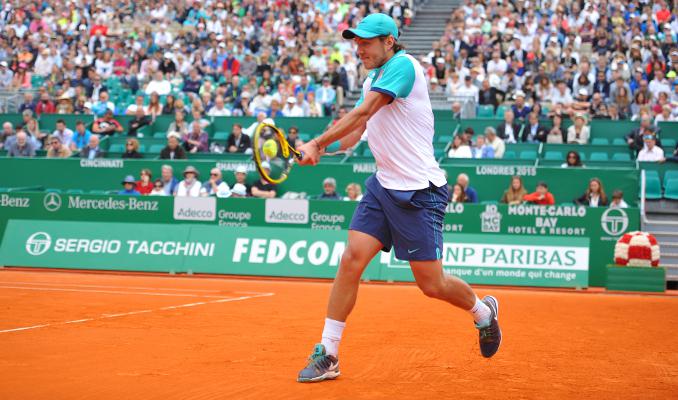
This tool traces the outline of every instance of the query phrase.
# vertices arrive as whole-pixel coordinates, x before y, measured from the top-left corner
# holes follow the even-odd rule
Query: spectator
[[[517,143],[520,139],[520,126],[514,122],[514,114],[512,110],[508,109],[504,113],[504,121],[496,128],[497,136],[500,138],[506,143]]]
[[[244,153],[248,154],[251,153],[251,140],[249,136],[243,134],[241,125],[237,123],[233,124],[232,131],[227,140],[227,146],[228,152],[233,153]]]
[[[284,117],[303,117],[303,109],[297,105],[297,101],[295,97],[291,96],[287,98],[285,106],[282,111]]]
[[[317,89],[317,98],[318,102],[322,105],[323,109],[323,115],[327,116],[332,115],[334,106],[336,99],[336,92],[332,86],[331,86],[329,77],[324,77],[322,80],[322,86]]]
[[[553,125],[546,137],[546,143],[551,144],[563,144],[565,141],[565,135],[561,127],[562,125],[562,117],[558,115],[553,115]]]
[[[157,178],[153,183],[153,188],[149,194],[151,196],[165,196],[169,195],[165,192],[164,188],[164,184],[162,180],[163,179]]]
[[[12,70],[8,68],[8,63],[5,61],[0,61],[0,90],[8,90],[11,86],[14,74]]]
[[[88,159],[102,158],[104,155],[103,151],[100,149],[99,144],[100,143],[99,136],[95,134],[89,136],[88,145],[82,148],[80,152],[80,157]]]
[[[33,98],[33,94],[30,92],[25,92],[23,98],[23,102],[19,105],[18,110],[22,114],[27,110],[31,111],[31,117],[35,111],[36,104]]]
[[[465,195],[468,200],[467,201],[471,203],[478,203],[478,197],[477,193],[475,189],[469,185],[469,179],[468,174],[462,173],[457,176],[457,184],[461,185],[464,190]]]
[[[70,143],[70,147],[73,152],[80,152],[89,142],[90,138],[92,134],[85,126],[84,122],[78,119],[75,126],[75,132]]]
[[[452,144],[447,154],[449,158],[473,158],[473,154],[471,149],[469,145],[464,143],[461,135],[456,135],[453,139]]]
[[[161,112],[162,115],[170,115],[174,114],[175,110],[175,104],[176,100],[174,96],[175,95],[169,94],[171,95],[167,95],[165,99],[165,103],[162,107],[162,111]]]
[[[589,185],[585,193],[580,197],[574,200],[575,203],[579,205],[593,207],[604,207],[608,205],[608,200],[606,195],[601,181],[597,178],[593,178],[589,181]]]
[[[236,169],[234,173],[236,181],[233,187],[234,192],[239,185],[245,188],[245,195],[242,197],[251,196],[251,185],[247,184],[246,180],[247,178],[247,169],[244,165],[239,165]]]
[[[510,107],[513,112],[515,117],[521,120],[526,118],[530,114],[532,110],[525,102],[525,94],[522,90],[518,90],[514,95],[515,103]]]
[[[524,187],[522,179],[520,176],[513,176],[511,179],[511,183],[509,188],[504,192],[500,202],[510,205],[518,205],[523,203],[524,197],[527,193],[526,189]]]
[[[295,126],[291,126],[288,130],[287,140],[290,145],[292,148],[296,148],[304,144],[303,140],[299,138],[298,128]]]
[[[136,189],[135,187],[137,183],[136,181],[132,175],[127,175],[122,182],[123,188],[123,189],[118,192],[118,195],[137,196],[141,195],[140,194]]]
[[[222,176],[221,170],[217,168],[213,168],[210,172],[210,179],[204,183],[200,191],[200,195],[205,197],[210,196],[215,196],[221,198],[227,198],[231,196],[231,191],[227,183],[223,181]]]
[[[272,184],[260,177],[251,187],[251,194],[253,197],[264,198],[276,198],[276,190],[275,185]],[[271,171],[270,165],[267,161],[263,161],[261,166],[267,174]]]
[[[363,196],[362,194],[362,190],[360,185],[356,183],[349,183],[346,188],[346,196],[342,199],[345,201],[361,201]]]
[[[74,110],[73,103],[71,98],[65,91],[62,95],[57,98],[56,113],[59,114],[73,114]],[[63,91],[63,85],[62,88]]]
[[[208,115],[214,117],[231,116],[231,111],[225,107],[224,97],[218,95],[215,99],[215,103],[213,107],[208,111]]]
[[[101,135],[108,136],[124,131],[122,125],[113,117],[113,113],[111,110],[107,110],[103,117],[96,119],[93,125],[93,133]]]
[[[655,135],[655,136],[660,134],[660,130],[656,127],[652,125],[652,119],[649,114],[644,114],[641,119],[640,127],[632,130],[629,134],[625,137],[630,148],[631,149],[637,152],[641,150],[644,146],[644,137],[648,135]]]
[[[125,152],[120,156],[124,159],[139,159],[144,157],[139,151],[139,141],[134,138],[127,138],[126,143]]]
[[[496,131],[493,127],[485,127],[485,135],[487,139],[487,143],[493,148],[494,154],[494,158],[503,158],[505,151],[505,145],[504,141],[497,136]]]
[[[245,185],[239,183],[235,183],[231,191],[231,197],[234,198],[243,198],[248,197],[247,193],[247,189]]]
[[[148,105],[146,108],[146,112],[151,118],[156,119],[160,115],[162,115],[163,106],[160,102],[160,98],[157,92],[153,92],[150,96]]]
[[[137,137],[137,136],[141,137],[144,135],[139,132],[139,130],[146,126],[149,126],[153,121],[151,116],[146,116],[142,107],[138,107],[135,112],[134,118],[129,121],[128,126],[128,136]]]
[[[462,108],[461,103],[457,102],[453,102],[451,107],[452,117],[454,120],[458,120],[462,119]]]
[[[37,103],[35,109],[35,113],[39,118],[42,113],[48,114],[52,114],[56,113],[56,107],[54,103],[50,98],[49,94],[47,92],[43,92],[40,97],[40,99]]]
[[[601,93],[594,93],[592,97],[591,106],[590,104],[589,112],[593,119],[608,119],[608,108],[604,102],[603,103],[603,98]]]
[[[30,110],[25,110],[22,114],[23,123],[18,127],[22,129],[27,133],[30,141],[32,141],[35,149],[40,149],[43,145],[43,143],[48,135],[40,131],[38,121]]]
[[[628,208],[628,204],[624,201],[623,196],[623,192],[620,190],[615,190],[613,193],[611,202],[609,206],[609,208]]]
[[[587,144],[590,134],[590,127],[585,124],[587,123],[585,114],[580,113],[575,115],[574,124],[568,128],[567,135],[567,142],[570,144],[579,144],[583,145]]]
[[[207,152],[209,151],[209,138],[207,133],[201,128],[200,124],[192,124],[192,131],[188,134],[183,136],[183,145],[184,149],[190,153]]]
[[[178,186],[179,182],[173,175],[173,170],[172,166],[166,164],[161,167],[161,180],[163,184],[163,189],[166,195],[170,196],[175,194],[177,186]]]
[[[48,139],[50,146],[47,150],[46,157],[49,158],[66,158],[70,157],[72,153],[68,146],[64,145],[61,140],[58,136],[51,135]]]
[[[562,80],[556,81],[556,86],[550,97],[553,104],[561,104],[566,112],[569,112],[569,109],[573,102],[570,90],[567,86],[566,82]]]
[[[7,140],[15,135],[14,128],[11,122],[4,122],[2,125],[2,132],[0,132],[0,148],[4,147]]]
[[[145,168],[141,170],[140,176],[140,180],[136,182],[136,190],[142,195],[147,195],[151,193],[154,187],[152,179],[152,174],[150,169]]]
[[[677,120],[676,116],[672,113],[672,109],[670,105],[663,105],[661,108],[661,113],[657,114],[654,122],[656,126],[659,122],[677,121],[675,120]]]
[[[637,160],[640,162],[664,162],[664,152],[662,148],[657,145],[657,140],[655,134],[646,134],[643,138],[644,142],[644,146],[638,153]]]
[[[307,93],[308,115],[304,116],[315,117],[323,117],[324,113],[324,109],[316,99],[315,92],[311,91],[312,92]],[[327,114],[330,115],[332,114]]]
[[[126,109],[125,114],[128,115],[136,115],[138,110],[141,109],[144,116],[147,112],[147,108],[144,104],[144,96],[138,94],[135,98],[135,102],[134,104],[130,104]]]
[[[479,88],[474,85],[472,81],[472,77],[467,75],[464,79],[464,84],[456,91],[456,95],[459,96],[469,97],[473,98],[476,103],[480,102],[479,101]]]
[[[329,177],[323,180],[323,193],[316,198],[319,200],[341,200],[341,197],[337,194],[336,189],[336,179]]]
[[[464,193],[464,188],[459,183],[455,183],[453,186],[450,197],[449,198],[449,202],[454,203],[464,203],[469,202],[469,200],[465,192]]]
[[[583,167],[584,165],[582,164],[581,157],[579,153],[575,151],[569,151],[566,156],[566,158],[565,162],[560,166],[563,168],[570,168]]]
[[[66,147],[70,148],[72,140],[74,135],[73,131],[67,128],[64,119],[60,119],[56,121],[56,129],[52,132],[52,137],[58,137],[58,138],[62,145],[66,146]]]
[[[88,86],[86,90],[86,96],[89,100],[99,99],[102,92],[107,92],[108,88],[102,84],[101,76],[95,75],[91,81],[91,85]]]
[[[257,93],[254,97],[249,105],[249,109],[250,113],[255,114],[262,112],[267,113],[269,109],[272,98],[267,92],[265,86],[259,85],[257,89]]]
[[[479,135],[476,139],[475,145],[471,149],[473,154],[473,158],[494,159],[494,149],[491,145],[487,143],[484,135]]]
[[[92,112],[98,117],[105,115],[108,112],[115,113],[115,106],[113,102],[109,101],[109,93],[106,91],[101,91],[99,94],[98,101],[93,103],[91,107]]]
[[[524,195],[523,198],[524,201],[539,205],[554,205],[555,201],[554,197],[548,190],[548,185],[544,182],[539,182],[536,187],[536,189],[534,193]]]
[[[187,166],[183,173],[184,179],[177,185],[176,192],[176,196],[181,197],[199,197],[201,189],[201,182],[197,180],[199,175],[197,170],[192,166]]]
[[[168,141],[167,146],[161,150],[160,159],[172,159],[170,160],[179,159],[188,159],[184,150],[180,145],[180,135],[176,132],[171,132],[167,135]]]
[[[147,84],[144,90],[144,93],[149,96],[154,93],[158,95],[162,96],[170,94],[171,90],[171,84],[169,80],[165,79],[161,71],[156,71],[153,75],[153,79]]]
[[[491,86],[488,78],[482,81],[482,86],[479,92],[479,105],[492,105],[496,111],[498,104],[498,92],[496,88]],[[457,75],[454,72],[453,75]]]
[[[185,112],[181,110],[177,110],[175,113],[175,121],[169,124],[168,133],[172,132],[176,132],[182,137],[189,133],[189,125],[185,119]]]
[[[15,136],[9,138],[5,145],[8,157],[35,157],[35,149],[34,145],[28,138],[28,136],[24,130],[18,130]]]
[[[199,90],[203,83],[203,81],[199,74],[197,69],[193,68],[190,72],[188,77],[184,81],[183,87],[183,91],[187,93],[192,93],[197,95],[199,94]]]
[[[548,133],[546,127],[542,126],[540,123],[538,114],[533,112],[529,114],[527,122],[523,128],[522,138],[522,142],[531,143],[541,143],[546,142]]]

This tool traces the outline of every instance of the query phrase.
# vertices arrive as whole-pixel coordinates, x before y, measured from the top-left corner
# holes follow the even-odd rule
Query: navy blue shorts
[[[397,260],[420,261],[436,260],[441,258],[443,241],[442,232],[443,221],[449,195],[447,185],[437,187],[431,183],[428,188],[419,190],[405,191],[384,189],[373,174],[365,182],[366,192],[355,211],[350,226],[351,230],[360,231],[376,238],[383,244],[383,251],[388,252],[393,246]]]

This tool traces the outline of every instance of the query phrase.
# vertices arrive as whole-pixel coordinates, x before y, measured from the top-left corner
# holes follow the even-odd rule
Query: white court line
[[[20,286],[0,286],[0,288],[7,289],[29,290],[44,291],[60,291],[67,292],[90,293],[113,294],[136,295],[161,296],[178,297],[189,297],[210,298],[214,298],[218,299],[227,298],[226,296],[217,296],[197,294],[171,293],[146,292],[126,291],[93,290],[61,288],[55,288]]]
[[[219,290],[199,289],[191,289],[169,288],[147,287],[123,286],[101,285],[76,284],[66,283],[57,283],[35,282],[2,281],[0,281],[0,284],[10,284],[8,285],[16,284],[40,286],[67,286],[89,288],[127,289],[152,290],[175,291],[207,292],[216,293],[220,292]]]
[[[0,330],[0,333],[6,333],[30,330],[54,326],[70,324],[82,323],[91,321],[108,319],[146,313],[150,313],[159,311],[193,307],[202,305],[222,303],[239,301],[262,297],[269,297],[274,295],[276,293],[260,293],[255,295],[227,298],[223,298],[216,300],[183,304],[171,306],[167,306],[153,309],[140,310],[122,313],[110,314],[103,314],[97,317],[74,320],[59,322],[36,325],[3,330]]]

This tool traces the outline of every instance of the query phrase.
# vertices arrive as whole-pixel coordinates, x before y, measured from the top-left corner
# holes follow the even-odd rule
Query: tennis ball
[[[276,156],[278,151],[278,146],[275,140],[271,139],[269,139],[264,142],[263,149],[264,154],[270,158],[272,158]]]

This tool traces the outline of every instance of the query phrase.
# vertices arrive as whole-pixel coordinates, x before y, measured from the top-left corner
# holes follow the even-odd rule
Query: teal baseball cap
[[[356,37],[367,39],[383,36],[392,35],[397,40],[399,35],[397,26],[393,18],[385,14],[379,13],[375,13],[367,16],[360,22],[356,28],[344,30],[341,35],[345,39],[352,39]]]

